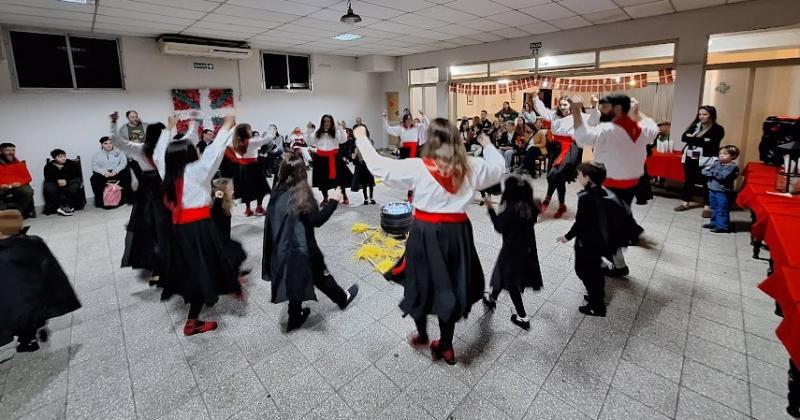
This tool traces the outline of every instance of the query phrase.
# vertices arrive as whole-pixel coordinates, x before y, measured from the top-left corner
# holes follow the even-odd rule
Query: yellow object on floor
[[[354,253],[354,259],[369,261],[378,272],[384,274],[393,268],[397,260],[402,257],[405,251],[405,240],[399,240],[386,234],[382,229],[376,227],[372,227],[364,223],[355,223],[351,228],[351,232],[365,236],[360,242],[355,242],[361,245]]]

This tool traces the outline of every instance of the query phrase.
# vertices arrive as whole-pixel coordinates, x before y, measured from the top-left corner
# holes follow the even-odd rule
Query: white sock
[[[519,315],[515,315],[517,316],[517,320],[523,322],[527,322],[529,321],[529,317],[527,315],[524,317],[520,317]]]

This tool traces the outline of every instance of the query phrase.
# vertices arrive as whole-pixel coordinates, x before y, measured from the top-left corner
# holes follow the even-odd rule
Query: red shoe
[[[246,217],[250,217],[253,216],[254,212],[249,208],[246,208],[244,214]]]
[[[540,213],[545,213],[549,205],[551,199],[547,198],[541,203]]]
[[[442,359],[450,365],[455,365],[456,361],[453,347],[446,349],[440,349],[440,340],[435,340],[430,343],[430,348],[432,353],[432,357],[434,361]]]
[[[257,206],[257,208],[255,210],[255,214],[260,215],[264,215],[265,213],[265,211],[263,207],[261,206]]]
[[[344,197],[342,203],[344,205],[349,205],[349,199],[346,197]]]
[[[408,336],[408,343],[413,347],[428,345],[429,341],[427,337],[423,339],[420,335],[419,333],[413,333]]]
[[[197,334],[201,334],[210,331],[215,330],[218,326],[217,322],[211,321],[202,321],[195,319],[188,319],[185,325],[183,332],[185,336],[191,336]]]
[[[557,211],[554,215],[554,218],[558,219],[566,213],[567,209],[566,205],[562,205],[564,204],[560,205]]]

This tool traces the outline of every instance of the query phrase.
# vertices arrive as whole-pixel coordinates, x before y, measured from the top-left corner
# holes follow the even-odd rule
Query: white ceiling
[[[286,51],[354,56],[377,54],[399,56],[576,28],[732,3],[747,0],[379,0],[353,1],[353,10],[364,19],[355,26],[340,24],[339,19],[347,10],[346,0],[99,0],[94,5],[72,4],[56,0],[0,0],[0,24],[137,36],[153,36],[169,33],[248,41],[254,47]],[[346,32],[364,35],[355,41],[338,41],[331,37]]]

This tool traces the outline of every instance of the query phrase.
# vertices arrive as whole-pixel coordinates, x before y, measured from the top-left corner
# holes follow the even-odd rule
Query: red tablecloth
[[[664,153],[653,151],[652,155],[647,158],[646,163],[648,174],[652,177],[658,177],[683,182],[685,181],[681,159],[682,152]]]
[[[769,245],[775,273],[759,284],[759,288],[778,302],[784,314],[784,318],[776,330],[776,334],[788,351],[793,361],[800,362],[800,246],[793,246],[797,241],[800,234],[800,196],[787,197],[768,193],[775,190],[776,168],[758,163],[749,163],[743,172],[745,183],[737,198],[737,204],[754,212],[756,220],[752,228],[753,237],[759,240],[763,239]]]

